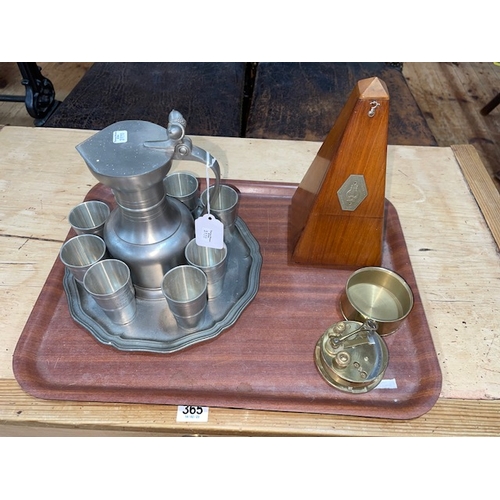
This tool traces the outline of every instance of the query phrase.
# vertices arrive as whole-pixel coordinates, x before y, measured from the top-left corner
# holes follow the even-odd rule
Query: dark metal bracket
[[[500,105],[500,93],[497,94],[497,95],[482,108],[481,107],[480,113],[481,115],[486,116],[498,106]]]
[[[26,108],[30,116],[34,118],[34,126],[42,126],[49,117],[61,102],[55,99],[55,91],[52,82],[47,78],[42,75],[40,67],[34,62],[17,63],[22,79],[21,83],[25,86],[25,96],[9,95],[0,95],[0,101],[21,102],[25,102]]]

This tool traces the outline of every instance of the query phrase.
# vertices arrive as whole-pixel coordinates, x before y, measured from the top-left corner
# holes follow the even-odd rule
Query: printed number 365
[[[183,414],[188,415],[201,415],[203,412],[203,408],[200,406],[185,406],[183,411],[182,412]]]

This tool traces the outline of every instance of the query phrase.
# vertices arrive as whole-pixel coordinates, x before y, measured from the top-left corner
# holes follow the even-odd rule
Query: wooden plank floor
[[[500,105],[486,116],[481,115],[480,109],[500,92],[500,67],[490,62],[469,62],[455,63],[448,62],[444,63],[404,63],[403,72],[411,91],[423,113],[430,128],[440,146],[449,146],[459,144],[469,144],[474,146],[498,190],[500,191]]]
[[[413,94],[423,113],[431,130],[440,146],[448,146],[458,144],[470,144],[475,147],[496,187],[500,192],[500,181],[494,174],[500,175],[500,105],[487,116],[480,115],[480,109],[500,91],[500,67],[491,62],[431,63],[417,62],[419,63],[403,63],[403,73]],[[51,80],[56,90],[56,98],[62,102],[92,64],[83,62],[73,63],[55,63],[39,63],[45,76]],[[23,103],[0,102],[0,125],[33,126],[33,119],[29,116]],[[0,93],[25,95],[16,63],[0,63]]]

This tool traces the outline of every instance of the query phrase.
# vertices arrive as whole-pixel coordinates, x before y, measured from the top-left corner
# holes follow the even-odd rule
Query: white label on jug
[[[224,227],[223,223],[210,214],[206,214],[195,220],[195,234],[196,244],[200,246],[219,249],[222,249],[224,245]]]
[[[208,422],[209,407],[188,405],[186,406],[178,406],[176,422]]]
[[[126,130],[121,130],[117,131],[113,131],[113,143],[126,143],[128,139],[128,134]]]

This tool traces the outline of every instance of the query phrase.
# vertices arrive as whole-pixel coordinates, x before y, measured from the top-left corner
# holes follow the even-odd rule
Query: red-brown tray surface
[[[296,185],[227,180],[241,191],[240,215],[260,245],[263,262],[259,291],[234,325],[213,339],[171,354],[121,351],[102,344],[71,318],[62,284],[64,267],[57,258],[20,338],[14,354],[13,366],[16,379],[27,394],[46,399],[125,403],[191,405],[379,417],[398,419],[414,418],[427,412],[438,399],[442,381],[440,369],[397,213],[392,204],[386,202],[386,230],[382,265],[397,272],[406,279],[414,293],[414,308],[398,331],[384,338],[389,350],[389,364],[383,379],[396,381],[396,388],[377,388],[365,394],[354,395],[334,389],[324,381],[317,370],[314,360],[314,346],[328,326],[342,319],[339,304],[340,295],[351,270],[309,267],[289,262],[287,244],[288,210]],[[102,185],[96,185],[85,198],[112,202],[112,193]]]

